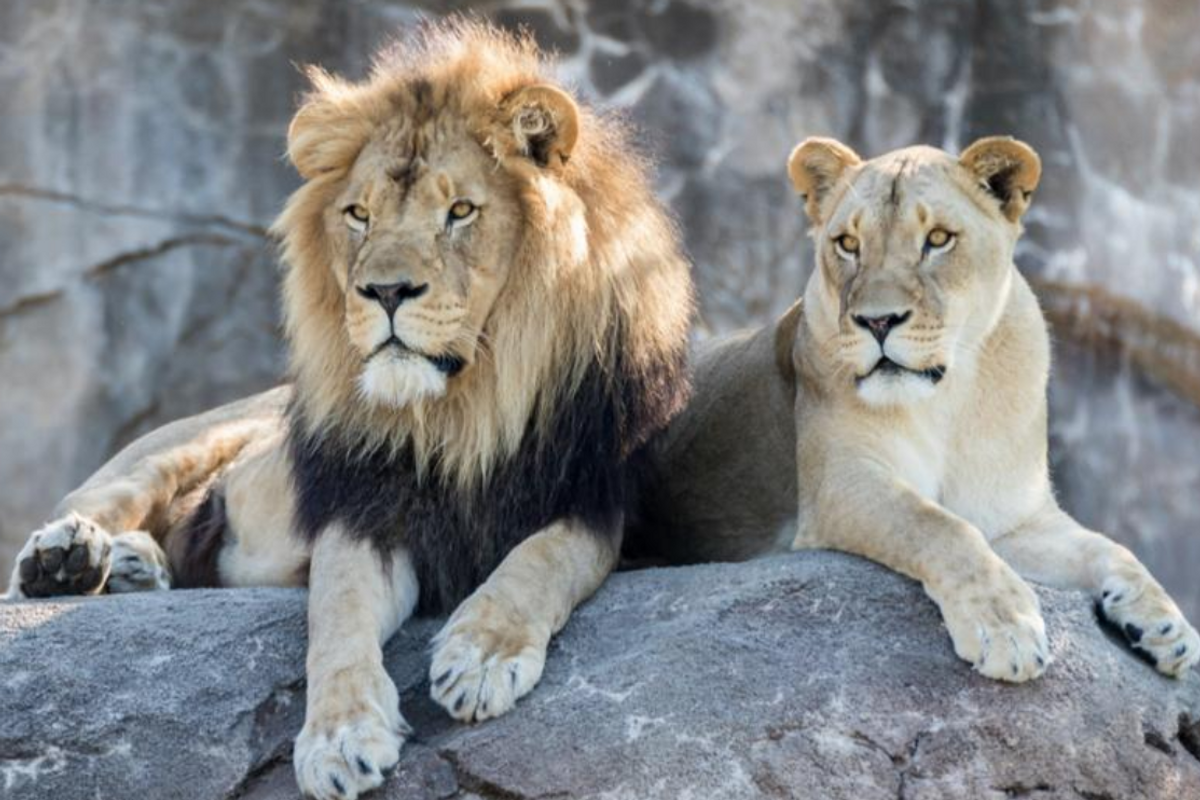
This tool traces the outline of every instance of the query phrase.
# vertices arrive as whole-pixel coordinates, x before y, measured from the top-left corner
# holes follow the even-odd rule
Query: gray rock
[[[864,561],[833,553],[807,553],[747,563],[619,573],[575,615],[553,644],[542,682],[511,714],[474,727],[455,724],[428,699],[425,644],[438,623],[429,619],[407,626],[385,650],[415,735],[379,798],[629,798],[818,798],[825,800],[1036,797],[1180,800],[1200,796],[1200,674],[1176,681],[1161,677],[1098,627],[1086,597],[1071,593],[1040,591],[1055,659],[1045,677],[1019,687],[982,679],[955,657],[935,607],[912,582]],[[304,592],[285,589],[156,593],[85,600],[0,605],[0,795],[6,798],[282,799],[296,796],[288,753],[303,716]]]

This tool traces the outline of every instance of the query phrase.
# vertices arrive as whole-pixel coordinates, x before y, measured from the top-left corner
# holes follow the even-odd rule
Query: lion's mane
[[[581,107],[578,139],[567,164],[553,175],[528,159],[503,158],[506,131],[494,124],[503,99],[526,86],[552,82],[547,62],[528,38],[508,35],[480,22],[460,21],[425,27],[414,42],[385,51],[362,83],[350,83],[316,70],[310,74],[315,87],[298,112],[305,133],[291,136],[290,155],[306,181],[292,196],[276,225],[285,259],[284,314],[296,394],[291,413],[291,448],[300,529],[311,536],[336,521],[382,548],[407,547],[417,569],[424,610],[446,610],[482,581],[512,546],[557,519],[573,516],[620,541],[629,458],[681,408],[687,398],[686,345],[694,301],[689,271],[674,225],[652,195],[646,165],[616,121]],[[521,180],[522,243],[484,330],[484,356],[450,384],[445,396],[397,410],[372,406],[357,395],[352,372],[359,363],[342,328],[342,292],[329,266],[335,257],[322,218],[358,154],[379,126],[399,114],[460,114],[504,168]],[[539,187],[541,181],[560,181],[582,201],[586,230],[567,230]],[[303,141],[311,131],[321,144]]]

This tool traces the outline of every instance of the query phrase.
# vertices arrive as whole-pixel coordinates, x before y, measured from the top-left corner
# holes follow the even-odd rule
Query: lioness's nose
[[[396,283],[384,284],[371,283],[363,287],[357,287],[358,293],[365,298],[374,300],[382,306],[390,317],[403,302],[420,296],[428,290],[428,284],[415,285],[406,281]]]
[[[856,324],[869,331],[881,346],[891,331],[908,320],[911,316],[912,311],[907,311],[900,314],[889,314],[881,316],[870,316],[854,315],[853,319]]]

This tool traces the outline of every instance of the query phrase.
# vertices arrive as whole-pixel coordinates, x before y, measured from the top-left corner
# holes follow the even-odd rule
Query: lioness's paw
[[[1111,576],[1104,581],[1098,607],[1105,619],[1119,629],[1133,648],[1150,660],[1161,673],[1178,678],[1200,660],[1200,636],[1184,617],[1176,605],[1160,586],[1147,576],[1131,575],[1127,576]]]
[[[77,514],[71,514],[47,525],[33,534],[17,556],[13,582],[9,589],[11,597],[40,598],[63,595],[83,595],[100,593],[108,577],[111,564],[111,535],[89,519]]]
[[[533,630],[518,614],[505,609],[502,604],[484,595],[474,595],[464,602],[434,640],[430,673],[431,696],[455,718],[462,721],[479,721],[501,715],[509,710],[536,685],[543,670],[550,632]]]
[[[395,687],[385,674],[363,675],[362,670],[353,669],[337,674],[337,685],[309,689],[325,692],[310,702],[309,715],[295,744],[293,759],[296,779],[303,796],[325,800],[351,800],[383,783],[385,772],[398,762],[401,747],[411,730],[400,714]]]
[[[1014,574],[999,585],[943,603],[943,616],[959,657],[973,664],[977,671],[990,678],[1012,682],[1022,682],[1041,676],[1050,660],[1050,651],[1039,603],[1033,590]]]

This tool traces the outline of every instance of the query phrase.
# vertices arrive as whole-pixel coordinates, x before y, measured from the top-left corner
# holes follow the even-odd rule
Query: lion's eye
[[[947,247],[954,240],[954,234],[940,228],[936,228],[927,235],[926,242],[926,249],[936,250]]]
[[[368,226],[369,216],[367,209],[363,206],[359,204],[352,204],[344,209],[343,213],[346,224],[353,230],[357,232],[364,232]]]
[[[834,240],[835,246],[841,256],[848,258],[854,256],[859,252],[860,246],[859,240],[854,236],[850,234],[844,234],[839,236]]]
[[[447,216],[447,227],[464,223],[474,217],[478,210],[477,206],[469,201],[465,200],[456,200],[450,207]]]

